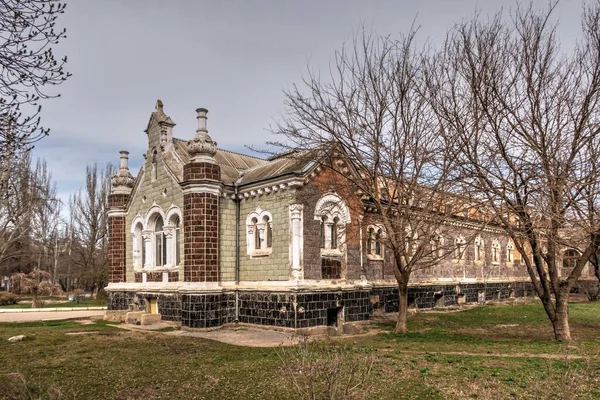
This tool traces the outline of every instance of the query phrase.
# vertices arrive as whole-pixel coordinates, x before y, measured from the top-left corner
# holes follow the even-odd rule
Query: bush
[[[46,303],[44,300],[34,299],[32,302],[32,308],[43,308]]]
[[[96,296],[96,301],[99,302],[106,302],[108,299],[108,295],[106,291],[102,288],[101,288],[98,292]]]
[[[5,305],[11,305],[16,304],[19,302],[19,298],[15,295],[12,293],[0,293],[0,306]]]
[[[348,345],[317,343],[309,343],[308,338],[302,338],[299,343],[288,347],[280,347],[277,352],[281,362],[281,369],[298,398],[305,399],[363,399],[369,392],[369,377],[372,371],[373,359],[370,355],[357,353]]]
[[[59,296],[63,294],[61,289],[59,285],[53,284],[52,282],[48,281],[43,281],[38,284],[38,294],[44,296]]]
[[[78,303],[83,300],[85,300],[85,292],[81,289],[75,289],[69,294],[73,296],[73,297],[76,302],[77,303]]]

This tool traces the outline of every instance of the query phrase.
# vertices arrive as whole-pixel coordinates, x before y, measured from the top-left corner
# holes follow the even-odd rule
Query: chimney
[[[208,110],[204,108],[199,108],[197,109],[196,110],[197,114],[198,126],[197,133],[207,133],[207,124],[206,126],[207,116]]]
[[[128,158],[129,152],[124,150],[122,151],[120,151],[120,169],[128,169]]]

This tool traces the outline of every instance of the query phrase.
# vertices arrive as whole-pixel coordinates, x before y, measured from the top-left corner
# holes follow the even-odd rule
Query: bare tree
[[[1,155],[6,158],[21,150],[30,148],[33,143],[48,134],[48,130],[40,125],[41,100],[59,96],[48,93],[44,88],[61,84],[71,75],[63,69],[67,58],[57,59],[52,48],[67,35],[65,29],[58,29],[56,23],[60,14],[64,13],[66,4],[53,0],[2,0],[0,4],[0,143]]]
[[[454,173],[454,160],[446,150],[447,146],[439,132],[438,121],[423,91],[423,51],[417,50],[414,42],[416,29],[411,29],[409,33],[397,40],[387,37],[379,37],[364,32],[356,38],[350,48],[346,47],[336,54],[335,62],[326,80],[310,71],[301,88],[295,85],[285,93],[286,114],[273,131],[285,136],[286,141],[276,145],[296,154],[316,154],[311,149],[321,149],[320,160],[323,167],[331,169],[345,182],[349,182],[349,193],[355,194],[359,200],[349,202],[358,214],[377,221],[384,227],[386,247],[393,253],[394,272],[399,292],[399,310],[396,328],[397,333],[407,333],[408,286],[411,274],[416,270],[433,266],[453,250],[450,243],[437,243],[440,236],[453,218],[466,217],[465,208],[477,206],[467,197],[453,193]]]
[[[9,171],[2,178],[0,186],[0,267],[6,272],[7,264],[27,252],[31,227],[31,219],[35,196],[35,186],[30,167],[30,154],[25,154],[15,159],[9,158],[0,160],[4,170]]]
[[[428,86],[432,102],[443,125],[443,132],[452,140],[455,156],[461,164],[464,179],[489,205],[497,220],[513,240],[522,257],[534,287],[554,328],[555,339],[567,341],[571,339],[568,315],[569,293],[591,256],[597,252],[600,244],[600,229],[597,199],[590,197],[598,195],[598,170],[591,162],[599,158],[600,140],[598,105],[600,85],[600,6],[598,2],[584,9],[581,40],[570,54],[560,49],[552,14],[557,2],[553,2],[547,11],[537,12],[531,7],[518,7],[507,19],[501,12],[491,19],[483,19],[478,16],[457,25],[449,34],[442,52],[428,66]]]
[[[50,271],[49,254],[52,250],[52,239],[54,235],[54,229],[60,216],[60,201],[56,196],[56,185],[43,159],[38,159],[34,168],[31,167],[30,153],[21,153],[12,158],[5,159],[0,162],[10,173],[5,174],[0,187],[0,268],[5,274],[17,270],[23,272],[29,271],[34,265],[37,269]]]
[[[110,179],[113,174],[112,165],[108,164],[104,170],[98,171],[97,165],[88,166],[86,170],[86,186],[70,198],[69,204],[71,216],[71,227],[73,238],[70,250],[72,263],[78,270],[71,272],[79,278],[80,285],[87,289],[92,289],[95,293],[106,284],[107,275],[108,221],[107,217],[108,205],[108,196],[111,188]]]
[[[31,218],[31,229],[32,243],[34,246],[33,252],[36,257],[35,261],[38,269],[50,272],[52,271],[52,262],[50,258],[50,253],[53,252],[57,227],[60,221],[60,214],[62,207],[62,203],[57,196],[57,190],[56,183],[52,179],[52,173],[48,170],[46,161],[43,159],[38,159],[32,173],[33,181],[35,185],[35,198],[36,206],[32,209]]]

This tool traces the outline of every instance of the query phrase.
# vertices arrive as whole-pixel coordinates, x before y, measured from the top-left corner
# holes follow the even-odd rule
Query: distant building
[[[128,152],[121,152],[120,170],[113,178],[109,217],[109,310],[122,310],[134,308],[161,313],[162,319],[179,321],[186,327],[213,327],[234,322],[300,328],[369,319],[374,310],[396,311],[398,306],[397,286],[393,272],[393,261],[383,244],[384,233],[373,215],[348,203],[361,200],[345,198],[335,189],[342,178],[315,162],[284,155],[266,160],[217,148],[206,128],[207,110],[197,109],[198,128],[192,140],[184,141],[173,137],[174,123],[164,112],[159,100],[146,129],[148,141],[145,163],[135,178],[128,170]],[[513,245],[501,230],[485,228],[474,241],[464,241],[473,230],[465,222],[455,224],[439,242],[451,243],[458,249],[439,265],[414,273],[408,301],[419,308],[534,294],[525,267]]]

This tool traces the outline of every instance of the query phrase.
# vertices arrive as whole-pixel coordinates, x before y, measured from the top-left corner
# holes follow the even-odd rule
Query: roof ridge
[[[253,158],[258,160],[265,161],[265,163],[268,163],[269,161],[270,160],[251,155],[233,151],[230,150],[217,147],[217,150],[229,153],[238,155],[240,156]],[[182,142],[187,142],[188,140],[181,139],[179,138],[173,137],[173,140],[176,140]]]

